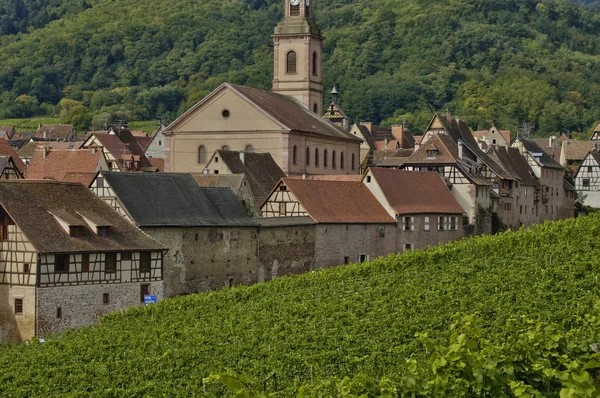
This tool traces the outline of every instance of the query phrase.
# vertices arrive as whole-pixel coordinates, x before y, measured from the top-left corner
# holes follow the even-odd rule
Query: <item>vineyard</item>
[[[594,380],[600,363],[599,350],[600,317],[596,305],[600,290],[600,215],[538,225],[526,230],[464,240],[427,250],[291,277],[279,278],[269,283],[171,299],[146,308],[138,308],[104,317],[99,325],[39,341],[0,347],[0,397],[63,397],[68,396],[137,397],[222,396],[230,393],[239,396],[315,397],[338,396],[524,396],[598,396]]]

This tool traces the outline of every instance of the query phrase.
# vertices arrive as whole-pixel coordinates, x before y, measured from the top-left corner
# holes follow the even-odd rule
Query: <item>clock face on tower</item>
[[[290,0],[290,4],[293,6],[298,6],[300,4],[300,0]]]

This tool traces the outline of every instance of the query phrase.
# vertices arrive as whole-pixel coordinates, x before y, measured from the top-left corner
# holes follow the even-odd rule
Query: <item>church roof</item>
[[[353,135],[341,129],[307,109],[293,97],[253,88],[246,86],[236,85],[225,83],[225,85],[236,91],[250,101],[269,115],[274,119],[292,131],[354,141],[360,140]]]

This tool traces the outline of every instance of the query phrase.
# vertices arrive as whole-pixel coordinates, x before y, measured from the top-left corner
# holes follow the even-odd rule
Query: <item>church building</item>
[[[323,118],[322,49],[323,38],[319,28],[313,18],[313,6],[310,0],[285,0],[285,12],[283,21],[278,24],[273,35],[274,45],[274,67],[272,92],[248,87],[224,83],[181,116],[164,130],[165,142],[165,171],[200,173],[205,172],[208,162],[216,150],[269,153],[286,174],[358,174],[360,170],[360,145],[362,140],[340,127]]]

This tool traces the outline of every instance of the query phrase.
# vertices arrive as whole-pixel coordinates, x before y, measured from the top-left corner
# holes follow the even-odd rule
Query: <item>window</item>
[[[142,284],[140,287],[140,299],[142,303],[144,303],[146,294],[147,295],[150,295],[150,285],[146,284]]]
[[[215,163],[218,163],[219,162],[219,158],[217,157],[215,157],[214,160]]]
[[[121,254],[121,261],[131,261],[132,259],[132,253],[130,252],[124,252],[122,253]]]
[[[223,118],[226,119],[230,117],[230,111],[227,109],[222,110],[222,114],[221,112]]]
[[[403,227],[403,231],[410,231],[414,230],[414,221],[413,217],[407,216],[405,217],[403,217],[402,222]]]
[[[512,206],[511,207],[511,203],[504,203],[504,210],[506,211],[510,211]]]
[[[104,186],[104,178],[102,176],[98,176],[96,182],[97,189],[98,188],[103,188]]]
[[[340,168],[343,169],[345,168],[344,153],[345,152],[341,152],[340,159]]]
[[[293,50],[287,53],[286,73],[289,74],[295,74],[297,73],[296,64],[296,54]]]
[[[199,164],[203,164],[206,163],[206,147],[202,145],[198,147],[198,158],[197,160]]]
[[[30,273],[30,264],[24,264],[24,273]]]
[[[371,183],[371,179],[372,177],[371,176],[367,176],[367,183]]]
[[[368,255],[366,254],[359,254],[358,259],[359,262],[361,263],[367,261],[368,261]]]
[[[296,165],[297,163],[297,146],[295,145],[294,144],[292,154],[293,164]]]
[[[254,153],[255,151],[254,147],[251,145],[247,145],[245,148],[245,152],[248,153]]]
[[[323,164],[324,168],[327,168],[328,166],[328,151],[326,148],[324,151]]]
[[[319,113],[318,111],[318,107],[317,103],[314,103],[313,106],[313,112],[317,114]]]
[[[412,248],[412,244],[405,244],[404,247],[404,252],[412,251],[413,250]]]
[[[319,75],[318,74],[318,69],[317,64],[318,66],[317,51],[313,52],[312,61],[312,74],[315,76]]]
[[[282,217],[286,215],[286,204],[284,203],[279,203],[279,216],[283,216]]]
[[[232,278],[228,278],[228,287],[233,287],[234,283],[234,279]]]
[[[336,150],[332,151],[332,169],[336,169],[336,151],[334,151]]]
[[[425,216],[424,219],[424,229],[425,231],[429,231],[430,229],[430,218],[429,216]]]
[[[351,169],[354,170],[355,170],[355,155],[356,154],[352,153],[351,160]]]
[[[111,273],[116,272],[116,254],[114,253],[105,253],[105,272],[107,273]]]
[[[227,145],[223,145],[221,149],[221,150],[225,151],[229,151],[230,149],[231,148]]]
[[[110,304],[110,297],[109,293],[104,293],[103,296],[103,304],[106,305]]]
[[[82,272],[89,272],[90,258],[89,254],[85,253],[83,254],[82,255]]]
[[[291,5],[290,10],[290,16],[299,16],[300,14],[300,6],[299,4],[297,5]]]
[[[142,273],[146,273],[150,272],[151,268],[151,253],[149,252],[141,252],[140,255],[140,272]]]
[[[385,236],[385,226],[379,226],[378,231],[379,238],[384,238]]]
[[[62,319],[62,309],[61,307],[57,307],[56,318],[58,319]]]
[[[319,151],[317,147],[315,150],[315,167],[319,167]]]
[[[214,174],[216,175],[219,174],[219,170],[214,170]]]
[[[427,150],[427,159],[435,159],[437,150]]]
[[[104,226],[101,226],[97,227],[97,235],[100,236],[105,237],[109,236],[109,227]]]
[[[2,225],[0,228],[0,241],[8,241],[9,236],[8,235],[8,226],[6,225]]]
[[[450,218],[450,230],[454,231],[457,230],[457,218],[453,216],[451,217]]]
[[[69,262],[70,256],[67,254],[58,254],[56,255],[55,256],[55,272],[59,273],[68,272],[69,272]]]
[[[346,256],[344,258],[344,265],[348,265],[349,263],[349,258],[350,257]]]
[[[308,167],[310,164],[310,151],[308,147],[307,146],[306,151],[305,162]]]
[[[437,227],[438,231],[443,231],[445,228],[444,221],[444,217],[440,217],[442,216],[438,217]]]
[[[17,314],[22,314],[23,312],[23,299],[21,298],[16,298],[14,301],[14,313]]]

